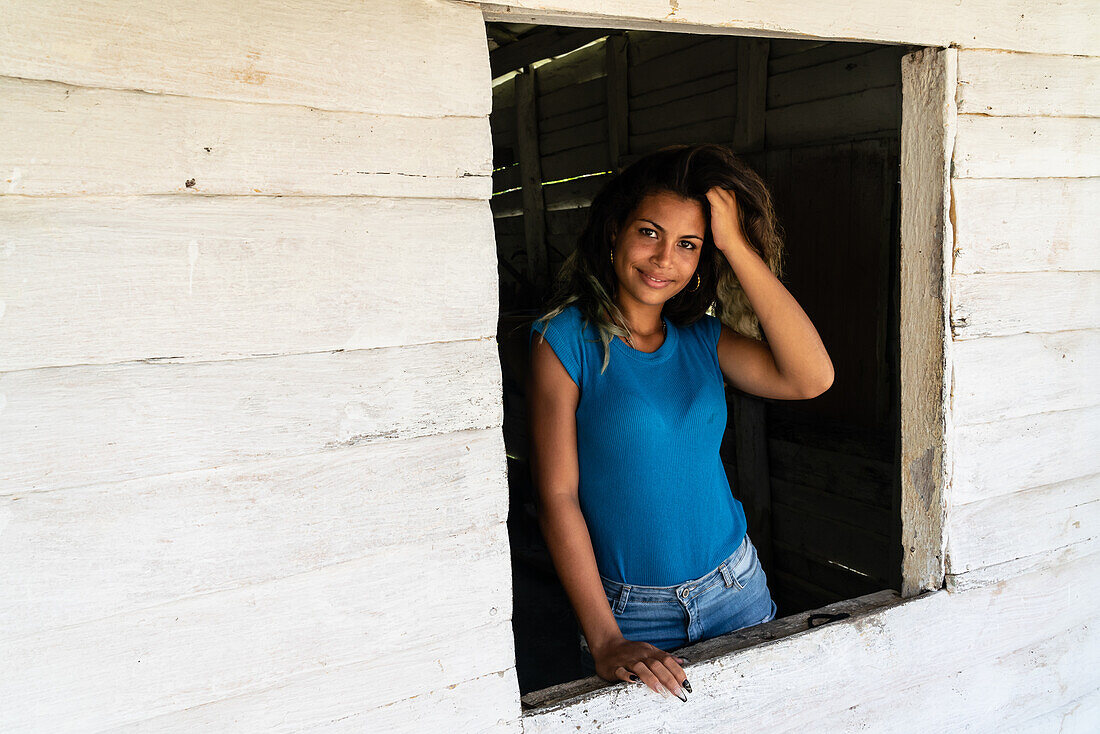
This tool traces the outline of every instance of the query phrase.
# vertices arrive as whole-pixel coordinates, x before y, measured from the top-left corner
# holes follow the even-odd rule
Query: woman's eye
[[[656,234],[655,230],[651,228],[641,227],[638,231],[644,235],[648,236],[647,233],[651,233]],[[697,245],[693,242],[688,240],[684,240],[680,243],[691,246],[687,249],[696,249]]]

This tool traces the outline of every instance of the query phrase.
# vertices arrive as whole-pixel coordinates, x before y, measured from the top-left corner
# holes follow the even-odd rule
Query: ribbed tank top
[[[591,538],[600,575],[622,583],[651,586],[673,586],[708,573],[737,548],[748,528],[742,504],[733,496],[719,453],[727,418],[723,379],[716,352],[721,322],[709,314],[683,329],[662,316],[668,330],[663,344],[651,354],[634,349],[617,337],[612,340],[610,362],[604,374],[600,373],[604,349],[594,325],[583,324],[580,310],[573,304],[548,322],[533,322],[529,335],[529,348],[537,330],[542,333],[581,392],[576,414],[579,473],[579,501]]]

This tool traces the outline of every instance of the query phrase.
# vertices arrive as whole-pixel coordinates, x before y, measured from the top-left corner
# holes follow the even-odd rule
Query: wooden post
[[[949,297],[954,238],[952,229],[951,166],[956,129],[957,49],[925,48],[902,57],[901,199],[900,218],[901,448],[903,579],[902,596],[906,598],[943,587],[945,572],[946,485],[951,464],[945,432],[952,426],[950,389],[953,384],[950,353]]]
[[[535,303],[540,304],[544,302],[548,294],[550,283],[546,237],[545,208],[543,195],[538,132],[537,104],[534,67],[528,66],[515,76],[516,89],[517,143],[522,193],[528,276],[535,289],[534,297]]]
[[[608,37],[605,42],[606,101],[607,106],[609,157],[614,171],[620,170],[624,163],[623,157],[629,152],[628,127],[628,71],[627,38],[622,32]]]
[[[761,153],[765,147],[766,100],[768,65],[770,43],[768,39],[754,38],[742,38],[738,40],[737,79],[737,102],[733,143],[734,150],[748,158],[755,165],[763,162],[745,154]]]

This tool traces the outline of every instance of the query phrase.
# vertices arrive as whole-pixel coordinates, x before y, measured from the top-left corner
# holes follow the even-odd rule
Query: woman
[[[723,145],[705,144],[665,148],[642,158],[611,179],[592,204],[577,250],[564,263],[550,311],[531,326],[531,363],[527,389],[532,473],[539,495],[539,522],[556,568],[580,623],[582,656],[587,672],[608,680],[639,680],[658,693],[686,701],[690,686],[673,649],[773,619],[777,610],[750,539],[742,504],[733,496],[718,452],[727,418],[723,379],[745,392],[769,398],[804,399],[820,395],[833,381],[832,363],[811,321],[778,279],[782,242],[768,190],[760,177]]]

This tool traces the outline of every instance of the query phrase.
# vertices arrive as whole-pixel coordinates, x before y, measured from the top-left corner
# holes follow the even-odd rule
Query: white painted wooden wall
[[[515,730],[519,709],[512,638],[500,373],[496,344],[497,278],[491,211],[490,73],[482,16],[476,7],[432,0],[161,3],[112,1],[103,3],[13,2],[0,11],[0,517],[0,731],[393,731],[416,725],[460,731]]]
[[[961,46],[952,188],[955,251],[952,273],[947,571],[949,587],[850,624],[829,625],[688,668],[695,691],[687,705],[639,689],[608,688],[573,704],[521,717],[515,675],[496,323],[496,269],[490,209],[489,72],[481,9],[473,3],[415,0],[83,4],[14,0],[0,12],[0,664],[0,731],[589,731],[858,730],[881,731],[1092,731],[1100,716],[1100,522],[1100,388],[1094,374],[1100,347],[1097,313],[1100,41],[1089,4],[852,2],[846,5],[612,2],[597,7],[566,0],[486,5],[493,20],[589,16],[588,24],[687,29],[714,23],[772,33]]]

